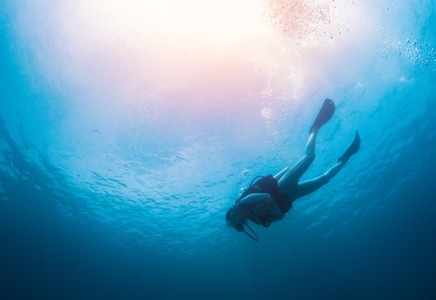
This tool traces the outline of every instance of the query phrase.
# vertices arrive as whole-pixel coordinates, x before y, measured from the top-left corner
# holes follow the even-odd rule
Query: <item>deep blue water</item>
[[[144,29],[131,30],[136,23],[125,25],[128,33],[113,31],[112,23],[122,21],[109,18],[103,4],[90,5],[83,1],[8,1],[0,5],[0,299],[436,299],[436,161],[436,9],[432,1],[377,2],[364,1],[305,4],[298,1],[271,1],[262,16],[270,18],[274,33],[265,33],[233,47],[236,41],[219,40],[221,36],[179,47],[177,33],[155,36]],[[225,212],[254,176],[274,173],[295,162],[303,155],[308,129],[325,96],[334,99],[338,109],[330,122],[319,133],[316,160],[304,178],[315,177],[333,164],[353,138],[355,128],[361,133],[362,147],[334,179],[318,191],[297,201],[284,219],[268,228],[254,227],[260,238],[256,243],[225,225]],[[216,45],[220,46],[212,51],[201,43]],[[78,19],[82,14],[94,22]],[[298,24],[288,23],[294,16]]]

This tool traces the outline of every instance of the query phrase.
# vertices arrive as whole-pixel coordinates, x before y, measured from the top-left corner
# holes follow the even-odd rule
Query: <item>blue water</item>
[[[125,38],[118,32],[92,35],[98,26],[88,28],[74,18],[73,11],[87,12],[96,19],[85,6],[86,1],[5,1],[0,8],[0,299],[436,299],[436,189],[435,185],[436,117],[436,9],[433,1],[363,1],[327,3],[322,9],[306,5],[297,12],[311,18],[299,19],[303,26],[287,23],[296,13],[283,1],[267,1],[280,7],[269,6],[262,15],[269,20],[275,34],[268,45],[254,38],[244,50],[215,55],[227,63],[184,55],[190,50],[168,49],[159,44],[150,50],[137,42],[139,30]],[[275,173],[302,157],[309,128],[325,96],[334,99],[338,109],[330,122],[319,132],[316,160],[304,178],[314,177],[331,166],[351,142],[357,128],[362,138],[362,148],[330,183],[314,193],[297,201],[284,219],[268,228],[254,227],[260,238],[256,243],[225,225],[225,212],[254,176]],[[148,53],[143,57],[135,56],[135,46]],[[213,66],[207,72],[190,64]],[[179,68],[187,59],[192,69]],[[347,8],[351,15],[337,18]],[[116,40],[109,47],[104,38]]]

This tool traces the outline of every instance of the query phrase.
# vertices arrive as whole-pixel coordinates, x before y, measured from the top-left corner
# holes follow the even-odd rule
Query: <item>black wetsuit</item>
[[[244,192],[238,200],[238,202],[250,194],[257,193],[268,193],[272,197],[279,208],[283,214],[287,213],[292,207],[292,202],[287,194],[281,191],[278,186],[278,181],[271,175],[269,175],[261,178],[253,184],[246,190]]]

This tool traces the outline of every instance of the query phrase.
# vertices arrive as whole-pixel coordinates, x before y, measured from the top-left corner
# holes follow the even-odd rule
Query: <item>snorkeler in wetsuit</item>
[[[229,226],[234,228],[238,231],[245,232],[248,236],[257,241],[258,238],[256,234],[247,223],[248,220],[260,225],[267,227],[273,222],[281,220],[284,216],[291,208],[294,201],[315,191],[325,184],[339,172],[348,161],[350,157],[358,151],[360,147],[360,138],[357,130],[354,140],[347,150],[339,157],[337,163],[320,176],[310,180],[299,182],[301,177],[315,159],[315,147],[316,137],[320,128],[330,120],[335,110],[335,106],[332,100],[326,98],[323,105],[310,129],[309,137],[306,146],[306,152],[304,157],[291,168],[287,167],[274,176],[270,175],[263,177],[251,184],[249,188],[237,199],[235,205],[228,210],[226,216],[226,221]],[[251,231],[246,231],[245,226]]]

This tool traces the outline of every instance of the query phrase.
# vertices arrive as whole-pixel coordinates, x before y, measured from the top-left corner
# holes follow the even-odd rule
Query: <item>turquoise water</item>
[[[29,0],[0,4],[0,62],[0,295],[2,299],[425,299],[436,297],[435,187],[436,25],[435,4],[430,1],[339,1],[306,3],[302,1],[160,1],[61,1]],[[303,155],[309,128],[325,96],[334,99],[337,109],[331,121],[321,129],[317,143],[317,158],[303,178],[316,177],[333,164],[351,142],[358,128],[363,146],[334,179],[318,191],[297,201],[284,219],[268,228],[254,227],[261,240],[256,243],[225,225],[225,213],[255,176],[274,173],[296,162]]]

